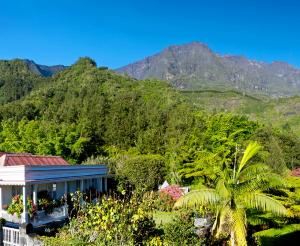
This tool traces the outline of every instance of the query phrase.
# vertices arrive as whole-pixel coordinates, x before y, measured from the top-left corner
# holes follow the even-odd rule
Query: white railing
[[[18,217],[16,214],[12,215],[7,212],[8,211],[2,210],[1,217],[5,219],[7,221],[19,224],[23,223],[22,222],[22,217]]]
[[[3,245],[6,246],[19,246],[20,244],[20,233],[19,229],[16,229],[7,227],[3,227]]]
[[[59,220],[61,220],[68,217],[68,211],[67,206],[63,206],[56,208],[54,208],[52,213],[48,214],[45,213],[45,211],[38,211],[36,216],[34,216],[34,218],[29,219],[29,222],[33,224],[34,226],[36,225],[40,225]],[[8,211],[2,210],[2,215],[1,217],[5,219],[7,221],[19,224],[23,223],[22,216],[19,218],[16,214],[12,215],[7,212]]]

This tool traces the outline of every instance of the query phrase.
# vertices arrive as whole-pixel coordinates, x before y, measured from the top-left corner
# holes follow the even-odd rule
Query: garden
[[[147,164],[144,169],[134,168],[142,157],[126,158],[113,165],[119,182],[115,193],[102,196],[96,203],[88,203],[80,204],[80,193],[77,197],[77,209],[69,224],[61,229],[54,237],[40,237],[45,245],[107,245],[228,245],[281,245],[277,243],[288,240],[293,241],[299,234],[300,181],[298,177],[283,176],[276,173],[266,165],[258,162],[258,158],[262,148],[257,142],[250,142],[234,164],[233,168],[221,168],[217,174],[216,182],[210,185],[192,186],[190,191],[176,184],[173,184],[158,188],[165,176],[155,174],[163,172],[163,160],[157,156],[143,157],[142,162]],[[131,169],[136,172],[126,172]]]

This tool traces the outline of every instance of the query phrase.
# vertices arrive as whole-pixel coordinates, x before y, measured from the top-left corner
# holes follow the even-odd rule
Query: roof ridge
[[[30,157],[40,157],[55,158],[64,158],[60,156],[44,155],[36,155],[29,153],[28,154],[24,153],[25,154],[21,153],[19,154],[17,153],[4,153],[6,154],[2,154],[8,157],[19,156],[19,157],[23,156]]]

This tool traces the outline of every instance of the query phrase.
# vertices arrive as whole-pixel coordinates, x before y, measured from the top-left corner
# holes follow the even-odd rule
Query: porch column
[[[103,192],[102,177],[101,176],[98,180],[99,184],[98,183],[98,188],[100,192]]]
[[[26,205],[27,201],[27,191],[26,186],[25,184],[22,188],[23,200],[23,209],[22,218],[22,222],[27,224],[28,223],[28,219],[27,204]]]
[[[2,203],[2,186],[0,186],[0,216],[2,217],[3,201]]]
[[[66,180],[64,183],[64,193],[65,203],[67,200],[67,195],[68,185]]]
[[[34,184],[33,187],[33,204],[37,205],[38,201],[37,200],[37,196],[38,188],[37,184]]]
[[[84,181],[82,178],[80,181],[80,192],[82,192],[83,194],[84,188]],[[83,197],[80,198],[80,203],[83,204]]]
[[[82,178],[80,181],[80,191],[83,192],[84,188],[84,181]]]
[[[64,183],[64,215],[67,216],[68,214],[68,210],[67,199],[68,185],[66,180]]]
[[[104,191],[107,192],[107,177],[105,177],[104,180]]]

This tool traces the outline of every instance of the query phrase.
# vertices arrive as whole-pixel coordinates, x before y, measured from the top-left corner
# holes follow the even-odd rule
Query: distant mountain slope
[[[67,68],[67,67],[63,65],[59,65],[49,66],[36,64],[34,61],[25,59],[27,60],[23,60],[27,65],[30,70],[38,75],[46,77],[48,77],[52,76],[57,73]]]
[[[226,91],[205,90],[201,91],[182,91],[182,94],[196,107],[200,109],[212,112],[231,112],[237,114],[249,116],[250,119],[257,120],[266,124],[271,125],[283,130],[291,130],[299,136],[300,136],[300,97],[298,96],[286,98],[272,99],[268,97],[258,96],[253,96],[233,91]]]
[[[169,81],[177,88],[188,90],[211,89],[231,90],[233,89],[238,91],[266,95],[274,97],[291,96],[300,94],[300,71],[287,63],[281,62],[266,63],[262,62],[252,61],[242,56],[221,56],[215,53],[207,46],[198,42],[194,42],[188,44],[168,47],[159,53],[132,64],[117,69],[117,71],[139,79],[153,77]]]
[[[35,88],[44,82],[49,81],[46,77],[49,77],[62,70],[66,67],[60,65],[58,66],[46,66],[37,64],[32,61],[28,60],[14,59],[16,60],[0,60],[0,104],[6,103],[12,101],[17,100],[21,98],[26,95]]]

